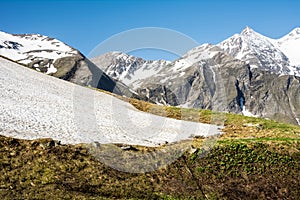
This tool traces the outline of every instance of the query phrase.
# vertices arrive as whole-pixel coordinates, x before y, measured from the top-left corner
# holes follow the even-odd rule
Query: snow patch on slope
[[[245,108],[245,106],[243,106],[242,112],[244,116],[253,117],[257,117],[259,116],[255,115]]]
[[[300,126],[300,119],[299,118],[295,118],[299,126]]]
[[[161,117],[138,111],[130,104],[117,99],[110,95],[92,90],[39,73],[4,59],[0,58],[0,134],[17,138],[32,139],[48,137],[59,140],[63,143],[88,143],[96,141],[102,143],[123,143],[150,146],[154,146],[168,142],[173,142],[189,138],[192,135],[201,135],[205,136],[219,134],[220,131],[218,126],[184,121]],[[77,120],[74,116],[79,117],[96,117],[96,124],[91,120]],[[79,111],[77,107],[76,95],[78,95],[82,101]],[[90,107],[94,108],[91,113],[88,112]],[[91,102],[89,96],[93,97]],[[89,127],[87,128],[79,129],[81,127]],[[91,128],[95,125],[95,129]]]

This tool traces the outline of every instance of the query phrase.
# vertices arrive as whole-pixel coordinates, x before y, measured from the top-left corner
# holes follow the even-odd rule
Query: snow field
[[[131,104],[122,101],[109,95],[92,90],[49,76],[40,73],[6,60],[0,58],[0,134],[2,135],[26,139],[32,139],[48,137],[59,140],[63,143],[88,143],[96,141],[100,143],[121,143],[151,146],[188,139],[192,135],[201,135],[205,136],[219,134],[221,127],[213,125],[182,121],[168,118],[161,117],[138,111]]]

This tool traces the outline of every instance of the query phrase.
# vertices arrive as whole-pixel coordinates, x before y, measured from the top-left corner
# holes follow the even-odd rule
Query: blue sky
[[[286,34],[294,28],[300,26],[300,1],[294,0],[270,1],[256,0],[248,1],[239,0],[219,1],[196,1],[188,0],[184,1],[168,0],[156,1],[158,0],[144,1],[140,0],[120,1],[98,1],[94,0],[80,1],[81,0],[74,1],[68,0],[60,1],[56,0],[52,1],[36,1],[38,0],[18,1],[11,0],[9,1],[0,1],[0,30],[11,33],[38,33],[56,38],[78,49],[86,55],[96,46],[101,42],[113,35],[131,29],[145,27],[161,27],[175,30],[183,33],[191,37],[199,43],[217,43],[229,37],[235,33],[240,33],[245,26],[249,26],[258,32],[272,38],[278,38]],[[163,52],[155,53],[149,51],[137,52],[134,53],[148,59],[155,59],[160,58],[169,59],[173,59],[172,55]]]

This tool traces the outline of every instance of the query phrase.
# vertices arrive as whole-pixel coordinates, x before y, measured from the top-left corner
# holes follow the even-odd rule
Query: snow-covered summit
[[[300,28],[296,28],[291,31],[291,32],[279,39],[275,41],[275,45],[289,58],[290,64],[299,68],[300,71]]]
[[[248,26],[242,30],[241,35],[247,35],[256,34],[260,34],[256,32],[253,30],[253,29]]]
[[[294,36],[293,39],[288,39],[292,36],[298,35],[298,29],[293,30],[290,34],[278,40],[269,38],[255,31],[249,27],[246,27],[240,34],[236,34],[217,45],[229,54],[233,56],[238,59],[242,60],[248,63],[253,68],[258,68],[278,74],[283,75],[287,74],[294,75],[300,75],[300,70],[297,66],[297,57],[295,54],[298,50],[295,48],[300,48],[300,43],[294,43],[298,40]]]
[[[291,32],[279,39],[279,40],[292,39],[296,39],[300,38],[300,27],[296,27],[298,28],[294,28]]]
[[[40,62],[45,70],[44,72],[49,74],[51,73],[55,73],[56,69],[52,64],[58,59],[64,57],[77,55],[80,53],[74,49],[60,41],[49,37],[38,34],[11,34],[0,31],[0,55],[21,64],[30,65],[30,67],[36,68],[39,71]],[[48,61],[44,66],[42,61]]]

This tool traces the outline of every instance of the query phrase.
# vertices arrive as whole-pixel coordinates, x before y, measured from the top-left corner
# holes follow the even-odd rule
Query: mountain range
[[[222,42],[216,45],[210,44],[204,44],[194,48],[173,62],[161,60],[155,61],[148,61],[119,52],[110,52],[91,59],[94,63],[110,76],[115,79],[123,82],[140,94],[145,95],[151,100],[159,104],[216,110],[221,111],[238,113],[249,116],[268,118],[300,125],[300,102],[299,98],[300,90],[300,60],[296,53],[300,51],[300,29],[296,28],[282,38],[275,40],[262,35],[247,26],[240,34],[236,34]]]
[[[285,36],[279,39],[271,39],[256,32],[247,26],[240,34],[236,34],[220,43],[215,45],[211,44],[204,44],[194,48],[187,52],[178,59],[173,61],[158,60],[149,61],[120,52],[109,52],[89,60],[77,50],[55,39],[36,34],[10,34],[0,31],[0,53],[1,57],[49,75],[63,79],[80,85],[93,87],[106,90],[124,96],[142,99],[160,104],[184,107],[208,109],[218,111],[238,113],[249,116],[268,118],[300,125],[300,59],[298,55],[300,48],[300,29],[296,28]]]

